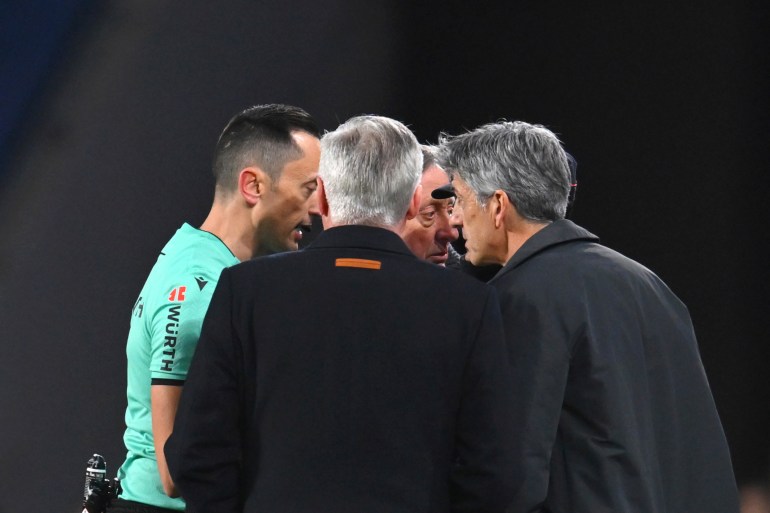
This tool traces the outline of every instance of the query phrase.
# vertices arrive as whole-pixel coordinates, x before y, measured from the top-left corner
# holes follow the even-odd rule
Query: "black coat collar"
[[[562,243],[581,240],[583,241],[598,242],[599,238],[587,230],[577,225],[569,220],[563,219],[552,223],[547,226],[528,239],[509,260],[493,279],[494,280],[509,271],[517,267],[525,261],[539,253],[549,248]]]
[[[346,225],[333,227],[320,233],[317,238],[305,249],[310,250],[325,248],[357,248],[384,251],[414,256],[401,238],[396,233],[383,228],[358,225]]]

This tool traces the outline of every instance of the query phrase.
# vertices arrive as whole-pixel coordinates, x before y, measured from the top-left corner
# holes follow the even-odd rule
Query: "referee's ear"
[[[238,183],[238,192],[250,207],[256,205],[271,185],[271,180],[268,174],[256,166],[244,168],[239,174]]]

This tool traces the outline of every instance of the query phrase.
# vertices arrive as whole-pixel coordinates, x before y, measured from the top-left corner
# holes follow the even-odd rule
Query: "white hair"
[[[390,118],[375,116],[360,116],[349,119],[332,132],[326,133],[321,140],[321,152],[319,175],[323,180],[332,224],[345,225],[351,224],[390,227],[398,225],[404,218],[415,190],[421,178],[423,158],[420,147],[413,133],[401,123]]]

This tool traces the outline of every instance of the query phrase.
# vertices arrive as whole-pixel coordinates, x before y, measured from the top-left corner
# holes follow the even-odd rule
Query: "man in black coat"
[[[596,236],[564,218],[570,187],[567,158],[556,136],[546,128],[517,121],[486,125],[443,142],[441,163],[452,175],[457,198],[453,217],[466,239],[466,259],[473,264],[505,264],[489,283],[498,290],[507,338],[514,361],[515,385],[510,394],[510,404],[519,423],[511,435],[516,445],[515,497],[509,512],[598,513],[737,513],[738,497],[728,449],[702,364],[687,308],[656,275],[639,264],[599,244]]]
[[[420,197],[421,153],[414,135],[403,125],[386,117],[355,117],[323,137],[317,197],[326,230],[302,252],[261,258],[225,269],[214,293],[177,413],[175,429],[164,449],[173,478],[187,503],[187,512],[231,513],[240,511],[289,513],[502,512],[510,501],[514,419],[509,405],[512,377],[496,295],[490,286],[415,258],[398,234],[408,217],[416,215]]]

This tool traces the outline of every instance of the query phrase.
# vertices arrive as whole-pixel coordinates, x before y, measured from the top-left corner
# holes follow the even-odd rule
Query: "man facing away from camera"
[[[284,105],[262,105],[247,109],[232,118],[219,138],[213,164],[216,186],[213,204],[207,218],[199,228],[184,224],[162,250],[133,308],[127,345],[128,377],[125,443],[128,457],[119,470],[122,492],[110,512],[159,512],[184,510],[185,506],[169,474],[162,448],[173,427],[173,421],[204,316],[222,269],[257,255],[297,249],[302,226],[310,224],[309,214],[317,212],[316,195],[318,166],[320,155],[320,132],[314,120],[302,109]]]
[[[398,235],[408,218],[418,214],[422,157],[415,136],[402,124],[382,116],[355,117],[323,136],[318,197],[325,230],[303,251],[255,259],[224,270],[212,299],[166,451],[171,473],[191,512],[375,513],[424,512],[504,512],[512,492],[512,436],[515,421],[509,404],[512,379],[494,289],[460,273],[451,272],[416,258]]]
[[[564,218],[570,186],[567,158],[557,137],[544,127],[521,122],[503,122],[485,126],[443,141],[441,164],[452,174],[456,196],[454,219],[466,237],[467,259],[474,264],[505,265],[489,283],[498,290],[506,334],[514,364],[515,387],[510,391],[510,406],[518,422],[510,435],[516,445],[513,512],[611,513],[729,513],[738,511],[737,491],[728,449],[699,354],[688,310],[656,275],[637,263],[599,244],[597,237]]]

